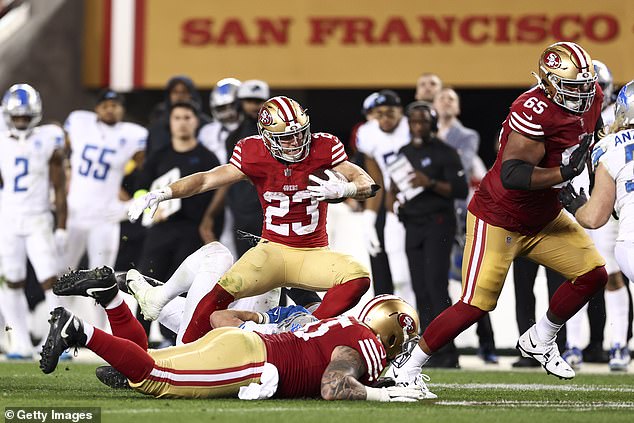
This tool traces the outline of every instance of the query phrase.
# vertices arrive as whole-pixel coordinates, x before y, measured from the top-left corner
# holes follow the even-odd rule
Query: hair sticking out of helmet
[[[597,78],[591,58],[587,52],[577,44],[570,42],[558,42],[547,47],[540,56],[537,79],[540,86],[551,100],[560,106],[574,113],[583,113],[589,110],[592,105],[596,91],[595,82]]]
[[[311,137],[309,116],[299,103],[294,100],[284,96],[277,96],[266,101],[259,111],[257,124],[259,133],[272,156],[280,160],[293,163],[301,161],[307,157],[310,149]]]
[[[26,137],[41,120],[42,116],[42,103],[39,92],[27,84],[15,84],[5,94],[2,101],[2,107],[3,117],[11,134],[17,137],[22,138]]]
[[[418,333],[420,326],[419,318],[415,309],[399,297],[387,294],[380,295],[372,299],[364,306],[359,315],[359,320],[371,328],[374,333],[378,336],[386,351],[388,360],[392,360],[402,353],[404,349],[410,341],[418,339]]]
[[[225,78],[217,82],[210,95],[210,109],[214,119],[224,124],[229,123],[236,122],[239,117],[238,111],[239,107],[237,95],[241,82],[235,78]]]

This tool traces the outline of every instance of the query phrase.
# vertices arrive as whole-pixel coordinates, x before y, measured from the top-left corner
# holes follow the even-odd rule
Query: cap
[[[379,91],[378,95],[375,100],[374,105],[375,107],[382,106],[401,106],[401,100],[399,96],[394,91],[386,89]]]
[[[237,99],[257,99],[265,101],[269,99],[270,95],[270,90],[268,85],[266,82],[259,80],[247,80],[242,82],[242,83],[238,89],[237,94]]]
[[[123,105],[124,103],[124,99],[122,95],[113,90],[109,89],[104,89],[98,94],[96,102],[96,105],[108,100],[112,100],[117,102]]]

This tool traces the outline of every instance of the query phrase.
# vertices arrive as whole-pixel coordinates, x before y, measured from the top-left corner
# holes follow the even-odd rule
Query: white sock
[[[110,303],[104,307],[107,310],[113,309],[119,306],[123,303],[124,299],[120,292],[117,292],[116,296],[112,299]]]
[[[10,335],[12,341],[10,352],[25,353],[32,351],[32,347],[28,325],[28,318],[29,312],[27,300],[25,295],[23,289],[17,289],[3,288],[5,301],[3,302],[2,306],[7,326],[11,328]]]
[[[192,284],[196,273],[204,256],[204,247],[202,247],[190,255],[184,260],[171,277],[161,288],[161,290],[167,299],[171,300],[188,291]]]
[[[552,342],[563,325],[563,324],[560,325],[556,324],[549,320],[546,314],[536,325],[536,330],[537,336],[541,342],[546,343]]]
[[[182,297],[176,297],[165,305],[162,309],[159,315],[157,320],[164,326],[176,333],[178,333],[180,328],[181,321],[186,301],[186,299]]]
[[[627,345],[627,340],[628,318],[629,311],[628,292],[625,286],[613,291],[605,290],[606,319],[610,329],[612,346],[618,344],[622,347]]]
[[[405,371],[407,375],[408,380],[413,380],[421,371],[422,366],[428,361],[431,356],[427,354],[421,349],[419,345],[416,345],[409,358],[403,365],[403,371]]]
[[[588,305],[586,303],[582,308],[565,323],[566,327],[566,342],[568,347],[571,348],[575,347],[580,349],[584,347],[587,343],[587,339],[584,338],[583,333],[584,318],[587,312]]]
[[[45,301],[46,307],[48,311],[51,311],[60,306],[61,306],[61,302],[59,297],[53,293],[52,289],[49,289],[44,291],[45,297]]]
[[[87,336],[86,345],[89,343],[93,335],[95,330],[94,326],[89,323],[82,321],[83,325],[84,334]]]

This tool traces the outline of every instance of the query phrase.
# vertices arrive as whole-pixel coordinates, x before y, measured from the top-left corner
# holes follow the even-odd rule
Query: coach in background
[[[452,304],[448,292],[448,277],[452,245],[456,230],[456,220],[454,210],[454,199],[465,199],[468,193],[468,187],[461,161],[456,151],[435,136],[437,129],[437,113],[428,102],[418,101],[409,105],[406,110],[409,121],[411,142],[400,149],[398,158],[389,167],[390,175],[394,181],[387,205],[393,204],[392,208],[404,224],[406,232],[406,250],[411,276],[423,327],[428,324],[447,307]],[[450,343],[431,364],[437,367],[459,367],[457,351],[454,344]]]

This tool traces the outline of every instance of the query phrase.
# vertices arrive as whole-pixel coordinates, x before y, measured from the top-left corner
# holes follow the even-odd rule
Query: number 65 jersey
[[[145,149],[147,134],[147,129],[135,124],[126,122],[120,122],[114,125],[108,125],[99,121],[95,113],[87,111],[74,111],[68,117],[64,126],[70,140],[71,152],[70,164],[71,168],[70,188],[67,200],[70,214],[75,216],[79,215],[85,218],[100,218],[104,211],[112,207],[114,202],[118,200],[118,195],[124,174],[125,165],[137,152]]]
[[[309,155],[302,161],[295,163],[284,163],[275,159],[264,144],[260,136],[247,137],[237,143],[229,162],[242,171],[255,184],[263,212],[263,222],[262,237],[270,241],[297,248],[324,247],[328,245],[326,227],[327,203],[314,200],[307,189],[308,176],[319,169],[329,169],[347,160],[343,144],[333,135],[326,133],[314,133],[312,137]]]

